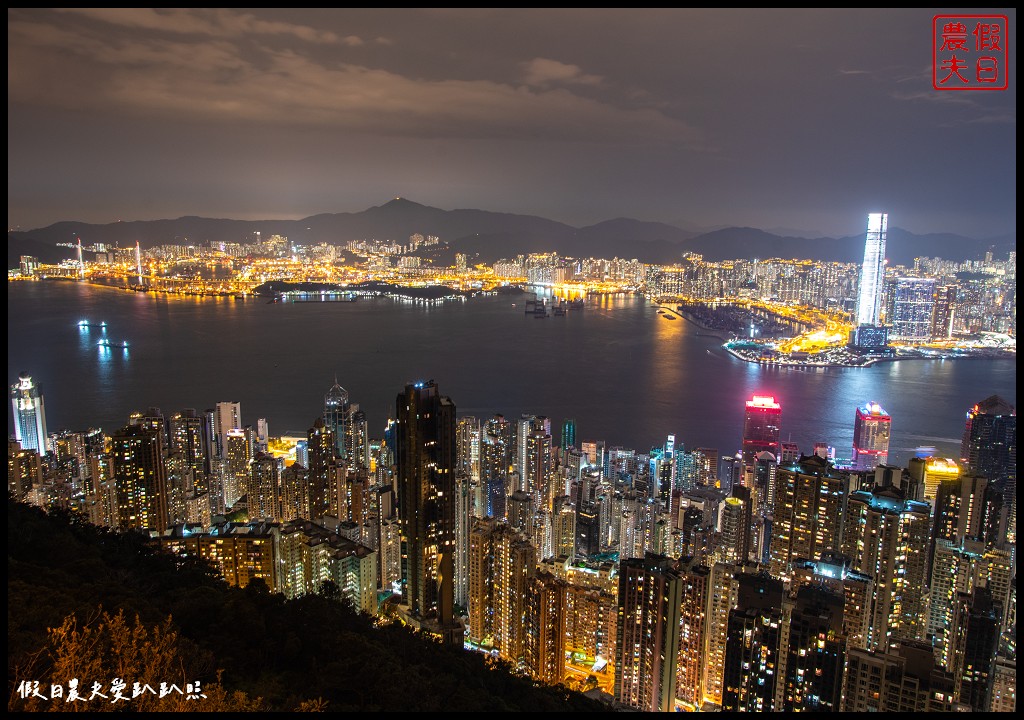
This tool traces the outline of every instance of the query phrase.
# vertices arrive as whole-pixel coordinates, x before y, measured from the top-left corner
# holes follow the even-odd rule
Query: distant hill
[[[650,263],[671,263],[687,252],[699,252],[708,260],[765,257],[785,257],[860,262],[863,254],[863,234],[836,239],[782,236],[753,228],[729,227],[697,235],[669,224],[619,218],[580,228],[539,217],[470,209],[442,210],[403,199],[396,199],[360,212],[321,214],[298,220],[273,220],[251,221],[194,217],[97,225],[78,222],[60,222],[42,229],[8,232],[8,267],[15,267],[21,254],[32,254],[42,259],[71,257],[72,251],[52,247],[59,242],[72,242],[79,236],[84,244],[104,243],[109,246],[132,247],[138,241],[144,249],[168,243],[251,242],[258,231],[264,239],[276,233],[287,237],[295,244],[310,245],[324,242],[339,245],[358,239],[406,241],[411,234],[436,235],[446,242],[451,251],[468,253],[481,263],[533,252],[557,252],[561,255],[635,259]],[[918,235],[890,226],[887,253],[891,263],[910,264],[915,256],[938,256],[956,260],[980,258],[990,247],[1002,256],[1015,246],[1015,235],[981,241],[950,234]]]

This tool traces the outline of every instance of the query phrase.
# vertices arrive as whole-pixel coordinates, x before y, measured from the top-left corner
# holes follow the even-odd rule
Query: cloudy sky
[[[1007,92],[945,92],[932,89],[932,10],[863,10],[384,9],[83,9],[8,9],[8,227],[28,230],[63,220],[102,222],[196,215],[245,219],[298,218],[322,212],[356,212],[398,196],[444,209],[471,208],[538,215],[580,226],[622,216],[673,223],[691,229],[735,224],[840,235],[861,233],[868,211],[888,211],[891,224],[919,233],[949,231],[980,238],[1015,232],[1015,11],[981,10],[1009,14],[1010,83]]]

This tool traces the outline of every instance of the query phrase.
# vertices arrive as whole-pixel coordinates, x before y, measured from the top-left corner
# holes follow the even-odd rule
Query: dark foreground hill
[[[254,583],[244,590],[227,587],[207,566],[153,550],[139,534],[120,534],[95,527],[66,512],[45,513],[34,507],[8,501],[8,664],[9,710],[64,710],[68,703],[55,699],[23,698],[23,681],[38,681],[46,698],[52,683],[62,684],[66,693],[72,676],[80,682],[79,692],[87,697],[94,681],[102,683],[105,694],[117,675],[127,682],[126,697],[131,698],[134,680],[153,685],[201,681],[205,701],[164,700],[148,694],[118,705],[96,698],[88,709],[151,709],[385,711],[599,711],[606,706],[560,687],[543,686],[513,674],[481,654],[443,647],[400,626],[375,627],[370,617],[356,613],[343,604],[315,595],[289,601]]]

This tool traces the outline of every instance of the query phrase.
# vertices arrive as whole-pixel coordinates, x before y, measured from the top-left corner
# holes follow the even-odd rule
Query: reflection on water
[[[366,298],[354,303],[269,303],[260,299],[206,298],[150,295],[69,283],[9,283],[9,383],[16,382],[18,371],[28,371],[43,384],[49,428],[118,427],[134,411],[158,406],[167,415],[185,408],[205,409],[225,400],[240,402],[245,425],[267,417],[272,434],[307,431],[323,408],[323,396],[336,377],[366,413],[372,434],[378,437],[405,382],[433,378],[462,414],[518,416],[522,412],[549,416],[556,428],[566,416],[577,419],[578,436],[645,451],[673,433],[684,447],[715,447],[730,453],[740,447],[744,401],[756,393],[776,396],[783,406],[782,435],[808,452],[818,440],[836,447],[838,457],[849,457],[856,406],[870,400],[878,402],[893,416],[892,462],[905,462],[919,445],[935,445],[941,454],[956,456],[967,408],[996,392],[1015,405],[1015,364],[1011,361],[972,360],[883,362],[870,367],[804,370],[748,364],[720,351],[721,340],[701,333],[687,319],[665,320],[643,299],[625,295],[589,295],[583,309],[538,320],[524,314],[525,296],[494,296],[434,305]],[[130,355],[117,348],[96,349],[100,337],[129,341]],[[107,321],[107,334],[75,327],[82,318]]]

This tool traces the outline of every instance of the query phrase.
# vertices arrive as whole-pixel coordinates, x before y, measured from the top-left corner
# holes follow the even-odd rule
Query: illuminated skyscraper
[[[746,408],[742,444],[742,460],[745,474],[749,475],[752,471],[757,455],[762,452],[767,451],[777,457],[781,455],[780,442],[781,405],[771,396],[760,396],[756,395],[745,403]]]
[[[351,410],[348,392],[335,381],[334,385],[328,390],[324,400],[324,423],[333,436],[336,456],[342,459],[347,459],[346,439],[348,435],[349,414]]]
[[[853,444],[852,467],[857,470],[870,470],[878,466],[887,464],[891,429],[891,417],[876,402],[869,402],[856,409]]]
[[[778,681],[784,684],[782,706],[775,709],[785,712],[837,711],[840,705],[847,641],[843,631],[844,617],[844,596],[814,583],[800,586],[796,594],[796,602],[790,617],[788,640],[780,649],[786,655],[783,674]]]
[[[961,458],[975,474],[987,477],[990,481],[1011,480],[1015,483],[1016,457],[1016,409],[1000,396],[994,395],[978,403],[968,412],[961,448]]]
[[[870,213],[868,219],[864,258],[861,271],[857,311],[857,325],[880,325],[882,306],[887,225],[887,213]]]
[[[11,386],[11,393],[15,431],[15,436],[23,450],[35,450],[41,455],[48,453],[47,442],[47,433],[42,392],[40,386],[32,382],[31,376],[24,372],[19,375],[19,382]]]
[[[1002,496],[1002,504],[1007,510],[1010,542],[1015,542],[1017,537],[1017,411],[1004,398],[992,394],[973,407],[967,415],[967,425],[964,429],[964,439],[961,445],[961,458],[974,473],[988,478],[997,492]]]
[[[455,526],[456,407],[449,397],[439,395],[437,384],[431,382],[408,384],[396,400],[396,453],[399,513],[402,529],[403,553],[403,601],[412,617],[434,628],[447,643],[461,643],[462,639],[456,627],[454,611],[454,578]]]
[[[890,337],[894,339],[913,342],[924,342],[931,338],[934,305],[935,280],[931,278],[903,277],[896,279],[892,288],[890,302],[891,310],[886,323],[891,326]]]
[[[568,419],[563,421],[561,434],[560,445],[561,449],[564,451],[576,446],[576,419]]]

